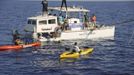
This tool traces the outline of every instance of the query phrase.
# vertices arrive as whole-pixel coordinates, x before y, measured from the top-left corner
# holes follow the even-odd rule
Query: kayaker
[[[80,48],[78,46],[76,41],[73,46],[72,50],[73,54],[75,52],[80,52]]]
[[[13,42],[14,42],[18,39],[20,39],[20,32],[19,34],[18,30],[14,30],[12,35],[13,37]]]

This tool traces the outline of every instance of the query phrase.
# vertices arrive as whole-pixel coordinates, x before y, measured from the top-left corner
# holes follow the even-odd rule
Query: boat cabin
[[[86,17],[88,17],[89,10],[83,8],[72,6],[74,7],[68,7],[68,8],[67,12],[65,7],[62,8],[62,10],[60,10],[60,7],[48,7],[49,11],[49,14],[36,16],[34,17],[29,17],[27,21],[27,25],[25,27],[25,31],[30,31],[36,33],[50,33],[55,32],[55,31],[59,25],[60,26],[62,27],[62,30],[69,30],[73,31],[82,30],[84,28],[83,24],[85,23],[86,19]],[[58,13],[62,12],[61,13],[61,14]]]
[[[67,11],[65,7],[64,6],[61,10],[61,7],[50,7],[48,8],[51,14],[52,13],[53,13],[58,16],[62,16],[65,20],[66,18],[68,22],[68,28],[66,28],[73,31],[82,30],[84,28],[83,25],[85,22],[86,21],[88,21],[88,16],[89,10],[79,7],[71,6],[73,7],[67,7]],[[61,22],[62,24],[65,22]],[[60,23],[60,21],[59,19],[61,18],[58,19]],[[63,20],[61,21],[66,21],[64,20]]]
[[[61,33],[65,31],[79,31],[84,29],[85,18],[89,15],[87,15],[89,11],[89,10],[82,8],[78,7],[73,7],[75,6],[71,7],[68,7],[68,10],[66,11],[64,6],[61,11],[60,7],[48,7],[49,12],[47,14],[43,15],[36,16],[32,17],[29,17],[27,21],[27,25],[25,27],[25,31],[32,32],[34,37],[39,38],[40,36],[44,37],[48,38],[47,37],[51,38],[56,37],[60,37]]]
[[[30,31],[28,30],[38,33],[50,32],[54,32],[55,28],[58,26],[57,21],[57,16],[47,15],[45,16],[40,16],[32,17],[28,18],[27,23],[26,27],[27,26],[26,28],[25,26],[25,30]],[[31,30],[30,28],[31,26]]]

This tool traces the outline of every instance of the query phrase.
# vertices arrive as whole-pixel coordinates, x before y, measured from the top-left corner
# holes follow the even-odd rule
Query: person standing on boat
[[[62,0],[62,2],[60,10],[62,9],[63,5],[64,3],[67,11],[67,5],[66,0]]]
[[[62,26],[64,22],[64,17],[60,14],[58,17],[58,21],[60,26]]]
[[[68,19],[65,18],[64,21],[63,28],[64,32],[66,29],[67,31],[69,27],[68,23]]]
[[[84,17],[84,29],[87,28],[88,30],[89,24],[89,23],[87,14],[85,14]]]
[[[95,27],[96,25],[96,17],[94,13],[91,18],[92,26]]]
[[[48,1],[47,0],[43,0],[41,3],[43,6],[42,11],[42,15],[48,14]]]

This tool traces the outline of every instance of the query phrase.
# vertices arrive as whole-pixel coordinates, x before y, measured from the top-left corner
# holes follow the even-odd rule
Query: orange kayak
[[[0,51],[11,50],[23,49],[22,48],[24,47],[21,45],[3,45],[5,46],[0,46]]]
[[[17,50],[30,47],[40,46],[42,44],[39,42],[34,42],[34,43],[23,45],[8,45],[0,46],[0,51],[11,50]]]
[[[32,47],[40,46],[42,44],[39,42],[35,42],[30,44],[24,45],[23,44],[23,48]]]

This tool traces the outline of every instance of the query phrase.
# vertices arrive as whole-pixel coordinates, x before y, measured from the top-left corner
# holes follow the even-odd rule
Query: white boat
[[[51,41],[68,40],[85,39],[91,39],[89,40],[97,39],[101,39],[99,38],[106,39],[114,39],[115,27],[116,26],[110,26],[100,25],[98,24],[94,27],[93,27],[91,22],[88,22],[89,26],[90,27],[84,27],[84,21],[82,21],[84,17],[84,14],[86,14],[90,12],[89,10],[83,8],[72,6],[74,7],[68,7],[66,12],[66,10],[64,6],[61,11],[60,7],[48,7],[48,8],[51,12],[51,16],[49,12],[49,14],[42,15],[31,17],[28,18],[28,22],[26,23],[28,23],[25,27],[25,31],[33,33],[32,34],[34,39],[41,41]],[[66,16],[67,26],[68,26],[66,30],[61,29],[61,25],[59,25],[59,19],[58,21],[59,13],[60,12],[62,12],[64,16],[65,18]],[[79,15],[82,17],[77,17],[73,15]],[[65,21],[64,20],[62,25],[66,24],[64,23]]]

